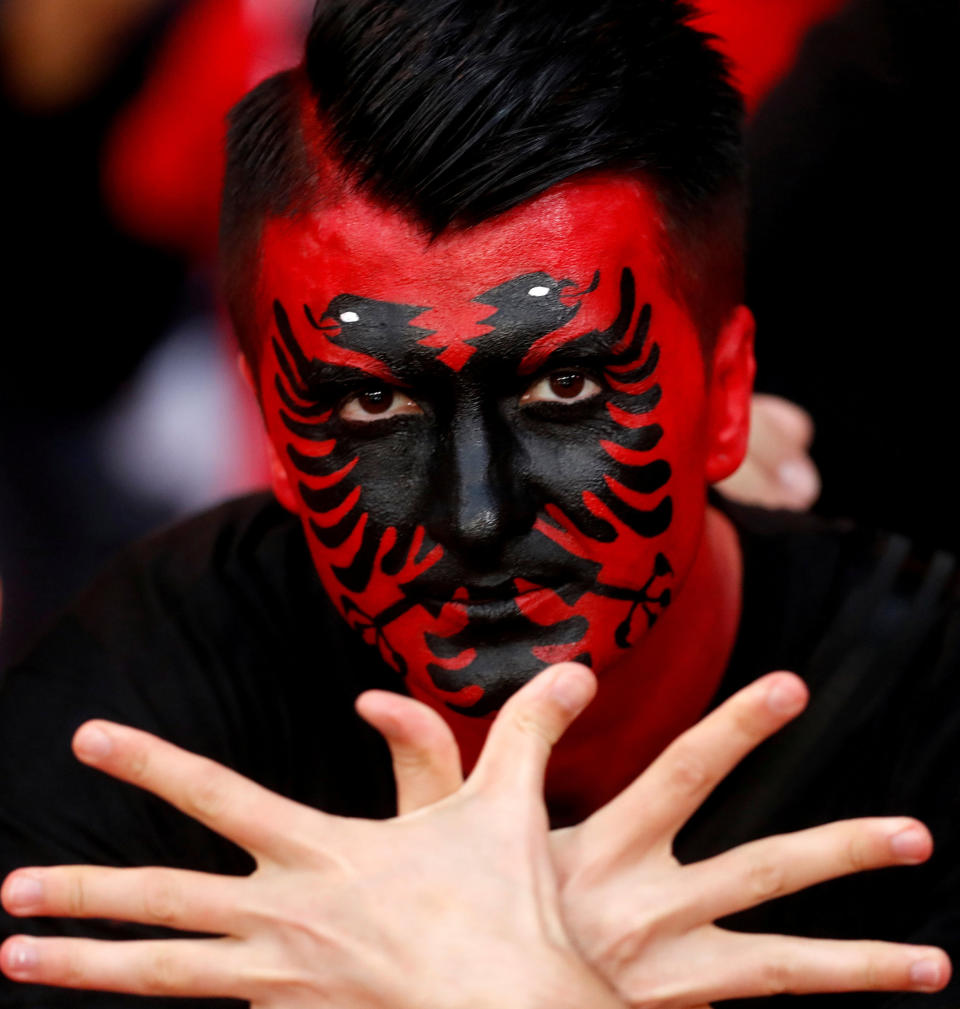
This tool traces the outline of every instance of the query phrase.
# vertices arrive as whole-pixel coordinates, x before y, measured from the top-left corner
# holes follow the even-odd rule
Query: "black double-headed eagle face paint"
[[[693,324],[665,287],[658,216],[643,188],[631,181],[605,180],[564,186],[490,223],[428,243],[410,222],[359,199],[300,221],[271,221],[264,236],[261,323],[266,341],[259,379],[270,438],[283,466],[288,504],[300,514],[323,587],[346,620],[404,677],[410,690],[470,715],[488,715],[535,673],[552,662],[578,658],[602,672],[654,626],[693,561],[704,516],[705,397],[702,361]]]

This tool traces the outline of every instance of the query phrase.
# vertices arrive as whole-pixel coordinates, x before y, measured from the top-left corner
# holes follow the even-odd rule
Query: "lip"
[[[578,580],[577,573],[569,568],[565,570],[531,572],[523,571],[507,575],[499,574],[486,577],[464,572],[427,572],[409,584],[408,592],[439,603],[454,602],[468,604],[515,599],[519,596],[516,586],[518,580],[536,586],[532,591],[547,588],[559,590]],[[462,597],[465,591],[467,598],[454,598],[458,594]]]
[[[514,599],[518,595],[515,585],[515,579],[511,577],[493,582],[473,582],[463,586],[468,594],[468,598],[463,600],[454,600],[467,605],[477,605],[487,603],[495,603]]]
[[[463,608],[468,618],[472,624],[487,624],[500,623],[517,618],[516,595],[508,599],[468,601],[468,600],[453,600],[452,604]]]
[[[534,606],[539,600],[561,588],[538,585],[522,592],[517,592],[512,579],[508,583],[510,593],[494,597],[489,588],[485,588],[479,598],[473,595],[473,587],[466,587],[471,594],[471,598],[455,598],[449,597],[442,599],[434,598],[430,601],[437,607],[452,605],[463,610],[472,624],[491,624],[517,620],[520,615],[519,602]]]

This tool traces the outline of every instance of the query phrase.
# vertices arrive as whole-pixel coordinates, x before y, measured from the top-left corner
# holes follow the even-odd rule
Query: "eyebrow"
[[[295,395],[304,400],[310,400],[312,391],[319,385],[342,383],[356,378],[357,374],[396,384],[397,380],[390,368],[382,361],[356,350],[352,350],[324,339],[325,346],[330,355],[341,360],[329,361],[314,357],[308,358],[294,334],[288,314],[280,301],[274,300],[274,316],[282,344],[275,339],[272,342],[278,362]],[[309,309],[304,305],[309,322]]]
[[[560,340],[541,347],[534,346],[524,357],[518,367],[518,374],[527,375],[541,370],[555,359],[574,356],[589,357],[612,357],[613,348],[622,340],[622,336],[611,329],[606,331],[594,330],[578,334],[574,331]],[[548,336],[556,337],[562,330]]]
[[[567,325],[540,338],[526,353],[518,367],[518,374],[525,375],[541,370],[552,358],[566,354],[573,350],[579,355],[597,357],[627,356],[642,329],[644,339],[647,332],[641,324],[644,313],[642,312],[633,333],[626,337],[636,306],[636,288],[632,270],[627,266],[621,271],[620,290],[620,310],[608,329],[577,333],[573,319]],[[621,345],[623,350],[614,354]]]

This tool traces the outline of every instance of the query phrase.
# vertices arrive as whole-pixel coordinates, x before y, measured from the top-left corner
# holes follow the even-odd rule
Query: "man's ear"
[[[755,320],[750,310],[742,305],[735,309],[721,328],[714,346],[708,394],[709,425],[706,477],[711,484],[730,476],[740,465],[746,453],[749,431],[751,397],[756,366],[753,350],[755,327]]]
[[[279,457],[268,432],[266,443],[270,473],[271,485],[276,498],[283,507],[296,514],[298,511],[297,500],[290,482],[289,476]],[[237,361],[240,372],[245,382],[259,402],[259,393],[256,381],[249,363],[244,353],[240,351]]]

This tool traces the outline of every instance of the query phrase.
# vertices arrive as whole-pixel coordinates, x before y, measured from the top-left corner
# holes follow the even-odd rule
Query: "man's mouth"
[[[462,611],[473,624],[503,623],[521,619],[521,612],[527,612],[544,604],[555,592],[562,591],[565,586],[556,584],[556,579],[550,579],[550,584],[543,584],[532,579],[512,578],[475,582],[459,586],[453,593],[441,598],[437,595],[428,594],[429,603],[435,608],[454,607]]]

